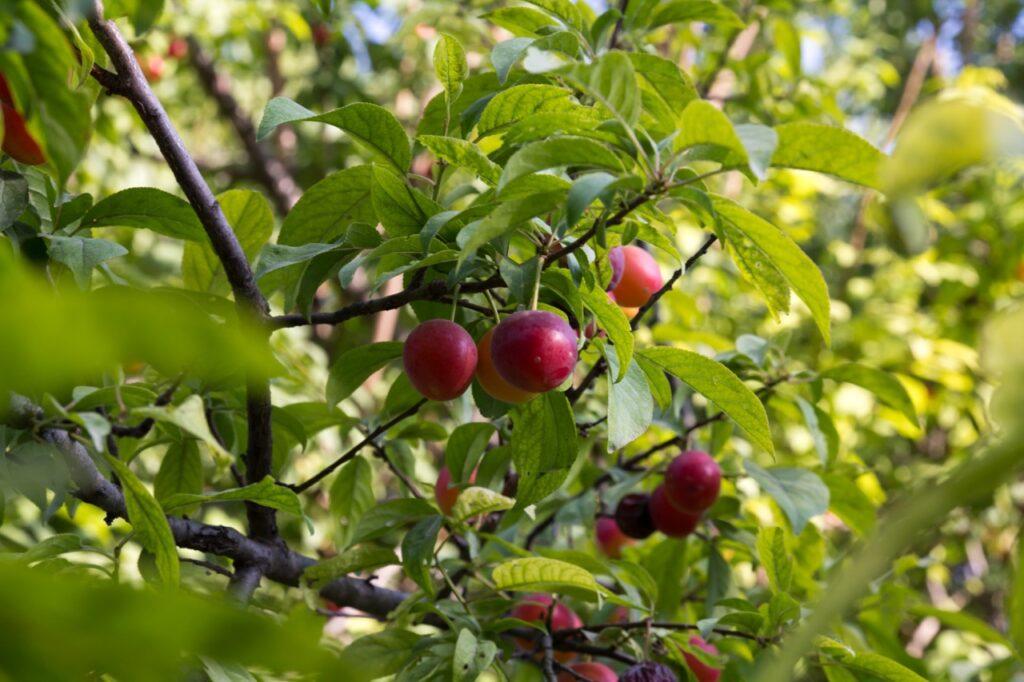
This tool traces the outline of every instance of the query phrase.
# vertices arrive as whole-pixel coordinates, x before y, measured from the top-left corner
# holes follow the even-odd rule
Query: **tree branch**
[[[258,286],[247,258],[235,234],[213,194],[159,101],[150,88],[130,47],[113,22],[103,19],[103,0],[95,0],[89,24],[96,38],[116,68],[116,75],[99,75],[101,85],[106,81],[110,90],[124,96],[134,107],[153,138],[200,221],[224,270],[241,312],[263,322],[269,312],[269,306]],[[249,438],[246,458],[247,480],[254,483],[253,475],[269,473],[271,451],[270,394],[266,379],[254,380],[248,384],[247,411]],[[256,537],[269,540],[277,537],[274,509],[247,504],[250,531]]]
[[[262,571],[258,565],[239,564],[229,580],[228,591],[229,595],[235,600],[243,604],[248,603],[256,589],[258,588],[262,577]]]
[[[256,566],[267,579],[289,586],[298,586],[303,571],[317,561],[293,551],[279,543],[266,543],[245,536],[232,528],[207,524],[169,515],[167,519],[177,546],[228,558],[236,564],[236,570],[246,566]],[[128,518],[123,493],[98,470],[84,445],[71,438],[67,432],[57,429],[42,429],[41,436],[56,447],[68,467],[71,478],[77,488],[76,497],[106,511],[110,521],[116,518]],[[399,605],[406,595],[401,592],[375,586],[367,580],[344,577],[321,588],[321,595],[337,604],[354,608],[382,619]],[[16,409],[12,400],[12,410],[18,410],[14,418],[30,423],[41,416],[41,411],[25,401],[20,401]]]
[[[320,481],[340,466],[357,455],[361,449],[367,446],[393,426],[414,414],[428,401],[424,398],[409,408],[377,427],[340,457],[316,474],[300,484],[281,484],[297,493],[303,492]]]
[[[416,301],[427,300],[440,300],[450,292],[450,288],[445,280],[434,280],[429,283],[409,288],[395,294],[365,301],[356,302],[335,311],[316,313],[306,316],[299,314],[288,314],[270,318],[271,325],[276,329],[316,324],[326,324],[337,325],[354,318],[400,307]],[[501,278],[496,275],[484,281],[463,283],[460,288],[460,293],[478,293],[505,285]]]
[[[191,35],[187,38],[191,62],[205,91],[214,99],[221,115],[228,121],[244,147],[256,179],[268,190],[279,214],[285,215],[301,196],[301,191],[288,169],[280,160],[269,154],[257,140],[255,128],[250,117],[240,106],[232,93],[230,78],[217,70],[212,58],[195,36]]]

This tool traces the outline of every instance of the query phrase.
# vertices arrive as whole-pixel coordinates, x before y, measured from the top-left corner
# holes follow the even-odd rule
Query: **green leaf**
[[[858,363],[847,363],[832,368],[823,373],[822,377],[857,385],[871,392],[884,404],[896,410],[905,416],[914,424],[918,424],[918,417],[914,406],[907,391],[896,377],[884,371]]]
[[[378,219],[385,227],[390,238],[419,234],[429,217],[440,212],[441,208],[430,199],[404,182],[401,178],[385,168],[374,165],[373,174],[372,203]]]
[[[567,79],[584,92],[592,97],[627,127],[636,124],[639,118],[641,109],[641,98],[634,67],[627,53],[612,50],[590,64],[576,64],[565,75]]]
[[[413,498],[389,500],[372,507],[362,516],[357,525],[352,542],[360,542],[375,538],[410,522],[417,521],[423,517],[436,515],[437,511],[433,506],[424,500]]]
[[[70,552],[82,550],[82,541],[79,536],[69,533],[62,533],[50,537],[30,547],[24,552],[17,556],[17,560],[25,564],[29,564],[61,555]]]
[[[609,206],[613,197],[614,190],[626,188],[638,191],[642,188],[642,182],[639,177],[631,175],[623,177],[619,177],[600,171],[583,175],[575,180],[568,194],[566,206],[566,223],[568,227],[573,227],[580,219],[592,202],[599,198],[605,206]]]
[[[433,54],[434,69],[440,83],[450,98],[454,99],[462,91],[462,84],[468,75],[468,66],[464,49],[455,37],[447,33],[441,33]]]
[[[776,126],[775,130],[778,135],[778,144],[771,158],[771,166],[806,170],[829,174],[844,180],[877,189],[881,189],[880,170],[887,156],[862,138],[844,128],[805,122],[794,122]]]
[[[866,536],[874,529],[876,518],[876,511],[875,506],[871,501],[849,476],[838,474],[826,474],[823,479],[829,491],[829,509],[834,513],[855,533],[860,536]]]
[[[370,199],[372,189],[373,165],[360,165],[334,172],[310,187],[293,207],[283,221],[278,239],[279,244],[292,246],[313,243],[331,243],[343,236],[348,225],[354,222],[374,224],[378,221]]]
[[[698,94],[692,82],[675,62],[653,54],[630,51],[629,55],[639,80],[644,125],[660,137],[667,137],[679,127],[680,116],[690,102],[698,98]]]
[[[326,391],[328,404],[334,405],[348,397],[365,382],[368,377],[395,359],[401,357],[404,345],[400,342],[380,342],[371,344],[358,346],[341,354],[331,366],[328,378]]]
[[[774,450],[766,412],[760,400],[740,379],[721,363],[691,351],[668,347],[655,347],[640,351],[641,356],[655,363],[684,382],[713,403],[744,430],[753,443],[774,455]]]
[[[748,163],[747,150],[730,120],[716,107],[704,100],[694,100],[689,103],[683,111],[680,121],[680,131],[674,142],[674,148],[678,151],[701,145],[711,145],[725,150],[729,155],[722,165],[729,166],[742,166]]]
[[[453,519],[460,522],[484,514],[511,509],[515,504],[515,500],[483,487],[472,486],[460,492],[451,513]]]
[[[759,290],[764,297],[771,315],[778,320],[780,313],[790,312],[791,289],[786,278],[761,249],[743,232],[726,220],[716,223],[716,232],[730,254],[739,271]]]
[[[778,270],[799,297],[807,306],[826,344],[830,344],[830,303],[827,286],[818,267],[785,232],[727,198],[713,195],[712,201],[720,221],[726,221],[747,236],[751,241]]]
[[[587,599],[596,598],[597,594],[605,592],[590,572],[579,566],[564,561],[547,558],[529,557],[509,560],[499,564],[492,573],[492,578],[498,590],[563,593],[575,595]]]
[[[391,676],[399,672],[403,668],[418,649],[417,645],[424,636],[396,627],[390,627],[380,632],[360,637],[345,648],[341,656],[341,661],[354,671],[358,671],[357,679],[374,680]]]
[[[459,232],[457,240],[462,250],[459,261],[464,261],[470,257],[480,248],[492,240],[510,233],[532,218],[557,209],[564,200],[564,192],[556,191],[535,194],[525,199],[510,201],[501,204],[483,219],[468,225]]]
[[[787,592],[791,584],[793,575],[793,563],[790,553],[787,549],[785,539],[785,531],[777,527],[764,527],[759,530],[757,538],[757,547],[758,557],[767,574],[773,589],[778,592]]]
[[[501,168],[493,162],[472,142],[458,138],[432,135],[422,135],[417,138],[420,143],[440,159],[451,165],[466,168],[470,170],[489,185],[493,186],[497,183],[501,173]]]
[[[164,586],[177,587],[180,577],[180,563],[174,538],[163,510],[157,501],[129,467],[124,463],[109,455],[104,455],[106,460],[121,482],[129,521],[132,525],[136,538],[140,544],[155,555],[157,569]]]
[[[609,453],[616,451],[646,433],[653,419],[654,400],[644,372],[635,361],[631,361],[622,380],[611,383],[609,389],[607,414],[608,422],[608,437],[607,448]],[[618,362],[609,356],[608,361],[611,374],[616,374]]]
[[[512,124],[532,114],[540,112],[556,112],[570,104],[570,92],[563,88],[550,85],[532,84],[514,86],[495,95],[485,107],[476,126],[478,137],[481,138],[498,133]]]
[[[517,36],[538,36],[539,32],[555,23],[547,14],[528,7],[513,6],[511,7],[500,7],[481,16],[487,21],[507,30]]]
[[[301,264],[306,264],[318,257],[330,253],[340,253],[353,248],[342,242],[333,244],[310,243],[299,246],[287,246],[279,244],[268,244],[261,250],[255,274],[258,281],[270,274],[289,267]]]
[[[300,500],[294,491],[282,485],[277,484],[271,476],[267,476],[259,482],[241,487],[229,489],[210,494],[192,494],[180,493],[172,495],[163,501],[163,507],[169,513],[196,505],[220,502],[253,502],[263,506],[300,516],[302,516],[302,506]]]
[[[679,23],[700,22],[713,24],[725,28],[741,28],[744,24],[741,18],[734,12],[723,4],[709,0],[671,0],[659,4],[648,20],[647,27],[653,28],[670,23]]]
[[[893,660],[880,654],[865,651],[843,661],[846,667],[855,671],[869,675],[873,678],[887,682],[926,682],[925,678]]]
[[[829,500],[829,490],[817,475],[807,469],[776,467],[765,469],[746,459],[744,465],[746,471],[759,485],[763,491],[774,499],[789,519],[795,535],[799,535],[808,521],[813,517],[824,513],[828,510]]]
[[[90,285],[92,269],[105,261],[127,254],[128,250],[119,244],[106,240],[81,237],[66,237],[50,234],[47,238],[49,245],[48,251],[52,260],[62,263],[73,273],[76,283],[83,289],[88,289]]]
[[[735,132],[741,141],[746,152],[749,167],[754,176],[759,179],[765,178],[774,152],[778,143],[778,136],[772,128],[756,124],[741,124],[734,126]]]
[[[274,227],[273,212],[267,200],[260,193],[250,190],[235,189],[219,194],[217,199],[248,260],[252,261],[270,237]],[[208,240],[185,243],[182,261],[182,273],[185,287],[211,293],[227,293],[230,288],[221,263]]]
[[[341,466],[331,485],[329,495],[329,508],[331,513],[340,523],[338,546],[344,546],[348,544],[357,524],[365,512],[376,503],[373,487],[373,477],[372,466],[362,457],[358,456]]]
[[[668,380],[662,367],[648,359],[641,354],[635,354],[634,359],[645,373],[649,387],[653,396],[659,407],[663,410],[667,409],[672,400],[672,388]]]
[[[257,139],[262,139],[271,133],[273,129],[282,124],[302,121],[321,122],[341,129],[363,145],[375,156],[388,164],[400,175],[405,176],[411,161],[411,152],[409,140],[400,122],[386,109],[375,104],[358,102],[319,115],[286,98],[277,97],[268,103],[259,127]]]
[[[444,522],[443,516],[437,515],[422,519],[404,536],[401,547],[402,563],[405,574],[418,585],[428,594],[433,595],[434,590],[430,575],[429,569],[433,561],[434,551],[438,534]]]
[[[498,651],[497,645],[493,642],[488,640],[479,641],[471,630],[465,628],[459,631],[452,657],[452,670],[454,682],[470,682],[478,679],[480,673],[490,667]]]
[[[28,186],[27,180],[22,176],[9,170],[0,170],[0,231],[7,230],[29,205]]]
[[[204,480],[202,462],[196,441],[190,438],[185,438],[170,445],[165,453],[154,481],[154,492],[156,499],[162,503],[175,494],[189,494],[196,495],[202,492]]]
[[[520,59],[534,40],[528,37],[518,37],[500,42],[491,50],[490,59],[500,83],[504,84],[512,68]]]
[[[524,0],[527,2],[540,8],[544,11],[557,19],[568,27],[582,32],[585,28],[584,20],[579,8],[570,0]]]
[[[804,418],[805,423],[811,435],[820,460],[823,465],[827,465],[837,457],[839,443],[839,436],[831,417],[825,411],[800,397],[796,397],[796,402]]]
[[[203,400],[201,396],[193,394],[177,406],[135,408],[133,413],[144,418],[148,417],[175,425],[190,434],[200,439],[218,456],[222,463],[230,463],[234,460],[230,453],[225,450],[211,432],[205,414]]]
[[[453,430],[448,438],[445,451],[445,464],[449,470],[453,482],[460,483],[468,480],[480,457],[486,449],[488,443],[497,429],[493,424],[484,422],[473,422],[458,426]]]
[[[498,184],[499,190],[515,179],[544,170],[571,166],[578,167],[599,167],[618,171],[622,171],[622,164],[618,156],[600,142],[584,137],[564,136],[533,142],[523,147],[512,156],[506,164]]]
[[[579,292],[585,307],[595,315],[599,327],[607,332],[609,340],[614,344],[615,353],[618,359],[617,368],[617,373],[613,374],[615,382],[621,381],[625,376],[633,356],[634,346],[634,339],[633,332],[628,319],[620,306],[610,299],[607,293],[597,287],[580,287]]]
[[[200,222],[188,202],[164,191],[152,188],[138,187],[120,191],[98,202],[86,213],[81,222],[81,230],[103,227],[125,227],[150,230],[173,238],[196,241],[206,241],[206,234]]]
[[[552,391],[543,394],[516,408],[511,412],[513,427],[511,440],[512,456],[519,478],[517,497],[517,506],[524,507],[542,500],[561,486],[576,459],[578,451],[578,437],[571,407],[563,393]]]
[[[394,551],[388,548],[372,545],[359,545],[346,548],[345,551],[334,557],[321,561],[306,568],[303,572],[301,581],[314,589],[318,589],[339,578],[355,572],[371,570],[385,566],[399,563]]]

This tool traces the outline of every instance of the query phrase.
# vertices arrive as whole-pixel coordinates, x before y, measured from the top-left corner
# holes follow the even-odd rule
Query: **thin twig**
[[[368,434],[358,443],[326,467],[316,474],[300,484],[281,484],[297,493],[301,493],[316,484],[340,466],[354,457],[366,446],[393,426],[416,413],[428,401],[424,398],[402,412],[383,423]]]

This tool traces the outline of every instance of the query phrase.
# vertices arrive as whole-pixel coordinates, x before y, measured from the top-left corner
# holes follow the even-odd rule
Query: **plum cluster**
[[[704,511],[714,504],[720,491],[721,469],[711,456],[701,451],[686,451],[674,458],[667,468],[663,482],[651,493],[629,493],[621,499],[615,511],[614,519],[599,519],[598,544],[607,555],[614,556],[631,538],[645,539],[657,530],[671,537],[685,537],[694,532]],[[603,521],[604,531],[600,529]]]

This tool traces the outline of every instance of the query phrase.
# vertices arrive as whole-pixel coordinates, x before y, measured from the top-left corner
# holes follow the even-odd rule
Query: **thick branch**
[[[108,89],[125,97],[134,107],[153,138],[200,221],[225,272],[240,310],[262,321],[269,312],[269,307],[259,288],[245,253],[213,194],[159,101],[150,88],[130,47],[113,22],[103,19],[103,1],[96,0],[90,27],[116,69],[116,76],[104,75],[97,77]],[[249,448],[246,458],[248,480],[255,481],[253,475],[269,473],[271,457],[270,397],[268,384],[263,379],[250,381],[247,402]],[[275,511],[269,508],[247,504],[250,531],[255,537],[268,540],[276,537]],[[94,75],[106,72],[94,69]]]
[[[268,579],[290,586],[298,586],[303,570],[317,562],[313,559],[292,551],[282,544],[267,544],[247,537],[232,528],[207,524],[169,515],[168,521],[177,546],[229,558],[236,564],[236,573],[243,568],[248,572],[246,582],[254,580],[250,567],[255,567]],[[81,499],[106,511],[109,519],[128,518],[123,493],[99,471],[84,446],[70,437],[67,432],[57,429],[43,429],[42,437],[57,447],[68,467],[72,481],[77,487],[76,495]],[[368,581],[354,578],[340,578],[321,589],[321,595],[337,604],[354,608],[382,619],[398,606],[405,597],[404,593],[375,586]]]
[[[212,58],[194,36],[188,36],[189,54],[202,86],[215,101],[221,116],[228,120],[246,151],[256,178],[268,190],[279,214],[286,214],[298,200],[301,194],[299,187],[286,166],[278,159],[268,153],[257,140],[254,126],[250,117],[240,106],[232,93],[230,79],[216,69]]]
[[[132,50],[112,21],[103,19],[103,4],[97,0],[90,26],[95,36],[116,69],[116,83],[108,76],[98,77],[99,69],[92,73],[105,88],[125,97],[134,107],[153,138],[209,237],[211,244],[221,263],[237,300],[244,301],[255,313],[264,314],[269,308],[259,288],[244,252],[215,198],[159,101],[150,89]]]

